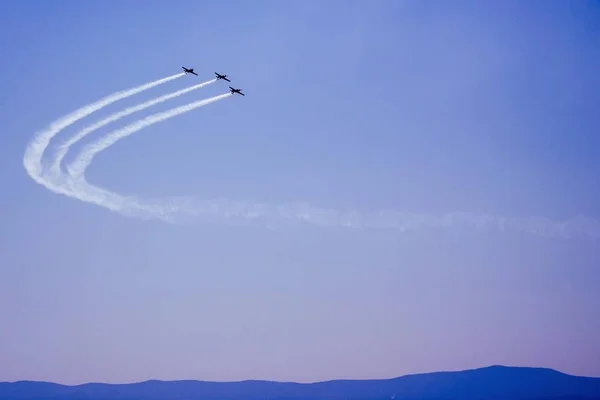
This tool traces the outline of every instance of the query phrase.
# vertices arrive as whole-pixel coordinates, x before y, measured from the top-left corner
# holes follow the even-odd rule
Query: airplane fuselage
[[[193,74],[197,76],[199,75],[193,71],[195,70],[192,68],[190,69],[183,67],[182,68],[186,74],[188,73]]]
[[[232,88],[230,85],[229,89],[230,87],[230,92],[233,94],[238,94],[244,96],[246,95],[240,91],[242,90],[240,89],[238,89]]]
[[[221,79],[226,81],[231,82],[227,77],[227,75],[222,75],[216,72],[215,73],[217,80]]]

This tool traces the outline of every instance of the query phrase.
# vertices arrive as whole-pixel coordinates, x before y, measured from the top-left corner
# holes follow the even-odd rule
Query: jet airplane
[[[235,93],[239,94],[243,96],[245,96],[245,94],[241,92],[241,89],[235,89],[230,86],[229,85],[230,91],[232,94]]]
[[[186,74],[191,73],[189,74],[193,74],[197,76],[198,76],[198,74],[194,72],[194,68],[191,68],[189,69],[185,67],[182,67],[182,68]]]
[[[216,72],[215,73],[215,74],[217,78],[217,80],[221,79],[225,80],[229,82],[231,82],[227,77],[227,75],[222,75]]]

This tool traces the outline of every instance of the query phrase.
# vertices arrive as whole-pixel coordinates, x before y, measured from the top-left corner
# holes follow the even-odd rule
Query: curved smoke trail
[[[182,77],[186,73],[180,73],[151,82],[123,91],[110,95],[94,103],[85,106],[50,124],[49,128],[37,133],[27,147],[23,159],[23,164],[28,175],[36,182],[57,193],[64,194],[68,194],[69,191],[46,178],[42,160],[43,156],[52,138],[69,126],[90,114],[117,101],[124,99],[154,87]]]
[[[184,75],[178,74],[135,88],[114,94],[90,105],[86,106],[51,124],[48,129],[37,134],[26,150],[23,161],[26,170],[33,179],[56,193],[65,194],[98,205],[127,216],[146,219],[157,219],[172,222],[187,220],[191,217],[202,217],[206,220],[219,222],[256,221],[273,225],[299,222],[318,226],[335,227],[391,229],[399,231],[408,231],[435,228],[464,227],[526,233],[554,237],[567,237],[582,235],[600,238],[600,225],[598,221],[581,216],[558,223],[546,218],[508,218],[476,213],[450,213],[442,215],[434,215],[384,211],[367,214],[354,211],[326,210],[303,203],[272,205],[228,200],[224,199],[202,200],[191,198],[178,198],[151,200],[139,199],[132,196],[123,196],[89,184],[85,179],[85,172],[96,154],[122,139],[146,127],[230,96],[230,93],[195,102],[144,118],[109,134],[95,143],[85,146],[83,150],[67,168],[68,174],[65,181],[59,181],[61,164],[70,146],[98,128],[125,116],[200,87],[211,81],[157,98],[114,114],[84,129],[60,147],[50,170],[53,182],[42,168],[41,159],[51,139],[62,130],[78,120],[111,103]]]
[[[226,222],[230,223],[259,221],[274,227],[283,223],[305,223],[325,227],[330,227],[392,229],[402,231],[412,231],[420,229],[474,227],[480,230],[493,229],[503,231],[522,232],[552,237],[568,237],[581,234],[593,237],[600,238],[600,222],[582,217],[576,217],[563,222],[556,222],[546,218],[506,218],[480,213],[449,213],[441,216],[391,211],[382,211],[368,214],[352,211],[326,210],[303,203],[272,205],[222,199],[201,200],[190,197],[181,197],[150,201],[131,198],[122,201],[116,210],[126,215],[147,218],[156,218],[171,222],[186,221],[193,217],[202,217],[206,221]],[[108,134],[94,143],[87,145],[73,162],[67,168],[69,174],[79,187],[91,187],[99,191],[85,181],[85,172],[97,154],[124,138],[149,126],[166,120],[227,97],[232,94],[228,93],[191,103],[152,115]],[[109,197],[100,202],[96,196],[94,202],[103,206],[115,200]]]
[[[91,133],[110,123],[118,120],[133,113],[138,112],[150,107],[167,101],[188,93],[199,89],[216,81],[216,78],[208,81],[161,96],[138,105],[127,108],[119,112],[110,115],[104,119],[86,127],[68,140],[58,146],[57,150],[54,156],[54,160],[50,168],[50,176],[56,178],[61,175],[61,165],[62,161],[68,152],[70,147]]]
[[[84,180],[85,171],[92,161],[96,154],[112,145],[118,141],[125,138],[138,131],[155,124],[191,111],[198,108],[215,102],[231,96],[231,93],[226,93],[207,99],[197,101],[190,103],[162,112],[154,114],[108,134],[93,144],[86,145],[83,149],[67,168],[69,175],[76,180]]]
[[[183,203],[184,199],[146,200],[138,199],[132,196],[125,197],[89,184],[85,178],[85,172],[96,154],[124,138],[151,125],[158,123],[231,96],[231,92],[206,99],[197,101],[149,116],[108,134],[97,141],[84,147],[79,154],[67,167],[69,178],[67,184],[72,197],[104,207],[127,216],[148,219],[160,219],[165,221],[174,222],[174,215],[184,213],[186,209]]]

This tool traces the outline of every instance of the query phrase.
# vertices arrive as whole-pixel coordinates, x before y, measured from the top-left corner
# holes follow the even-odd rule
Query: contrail
[[[85,179],[85,171],[97,153],[107,148],[116,142],[144,128],[231,96],[231,92],[206,99],[197,101],[162,112],[154,114],[108,134],[94,143],[86,145],[72,163],[66,167],[70,178],[67,184],[70,196],[116,211],[124,215],[146,219],[151,218],[157,218],[169,222],[173,222],[171,214],[183,212],[184,208],[180,202],[170,204],[162,200],[154,201],[144,201],[131,197],[127,198],[89,184]]]
[[[36,134],[25,150],[23,161],[24,166],[29,176],[35,181],[51,190],[65,194],[62,189],[57,189],[57,186],[44,179],[43,174],[42,157],[51,139],[61,131],[70,125],[92,113],[110,104],[154,87],[168,82],[184,76],[185,72],[177,74],[110,95],[94,103],[85,106],[50,124],[48,128]]]
[[[175,98],[198,89],[215,82],[218,79],[214,79],[165,95],[164,95],[135,106],[130,107],[110,115],[104,119],[88,126],[66,141],[59,146],[54,157],[54,160],[50,168],[50,175],[56,179],[61,174],[61,165],[62,161],[68,152],[71,146],[82,139],[87,135],[108,124],[131,114],[138,112],[155,105]]]
[[[68,173],[73,179],[78,180],[84,179],[85,171],[90,164],[94,156],[99,152],[114,144],[116,142],[142,129],[154,124],[164,121],[182,114],[231,96],[231,93],[226,93],[207,99],[201,100],[184,105],[159,113],[154,114],[110,133],[96,142],[85,146],[77,157],[67,168]]]
[[[229,223],[241,223],[254,222],[273,227],[280,225],[293,226],[298,223],[330,228],[381,229],[403,232],[427,229],[458,229],[465,227],[487,230],[492,229],[503,232],[519,232],[555,238],[567,238],[581,235],[600,239],[600,222],[592,218],[580,216],[563,221],[554,221],[541,217],[512,218],[469,212],[437,215],[399,212],[391,210],[368,213],[318,208],[306,203],[266,204],[218,199],[173,198],[152,200],[138,199],[132,196],[123,196],[89,184],[85,179],[85,172],[97,153],[107,148],[116,142],[144,128],[230,96],[229,93],[194,102],[159,113],[154,114],[113,132],[93,144],[85,146],[83,150],[67,168],[68,175],[63,182],[50,182],[41,165],[41,158],[51,139],[62,130],[78,120],[111,103],[184,75],[179,74],[114,94],[74,112],[51,124],[48,129],[37,134],[26,150],[23,162],[28,173],[35,181],[56,192],[98,205],[127,216],[146,219],[158,219],[168,222],[177,222],[175,217],[182,216],[187,220],[191,217],[202,217],[206,222]],[[53,174],[60,178],[60,166],[70,146],[92,131],[127,115],[196,89],[215,80],[211,80],[149,101],[114,114],[86,128],[60,147],[51,169]]]

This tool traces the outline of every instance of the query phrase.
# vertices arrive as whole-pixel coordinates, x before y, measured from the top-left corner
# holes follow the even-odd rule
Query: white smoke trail
[[[114,122],[126,116],[143,110],[150,107],[167,101],[201,88],[212,83],[216,82],[217,78],[208,81],[155,98],[141,104],[127,108],[121,111],[110,115],[104,119],[84,128],[68,140],[58,146],[53,162],[50,168],[50,177],[56,180],[61,174],[61,165],[62,161],[68,152],[71,146],[82,139],[89,134],[112,122]]]
[[[180,198],[160,199],[151,201],[132,198],[123,198],[90,185],[85,180],[85,172],[95,155],[122,139],[148,126],[176,116],[228,96],[230,93],[195,102],[153,115],[113,132],[95,143],[88,145],[67,169],[79,186],[78,196],[88,196],[89,201],[119,212],[124,215],[148,219],[155,218],[170,222],[189,221],[191,217],[203,217],[204,222],[231,223],[249,223],[256,222],[273,227],[299,223],[332,228],[373,229],[389,229],[402,232],[430,229],[459,229],[463,227],[475,228],[479,230],[494,230],[502,232],[519,232],[554,238],[566,238],[582,235],[600,239],[600,223],[593,219],[586,218],[582,216],[559,222],[544,218],[508,218],[479,213],[466,212],[437,215],[383,211],[366,214],[354,211],[326,210],[303,203],[272,205],[222,199],[202,200],[191,198]],[[89,196],[90,190],[95,191]]]
[[[124,197],[110,191],[90,185],[85,179],[85,171],[97,153],[107,148],[116,142],[146,127],[163,121],[231,96],[231,92],[206,99],[197,101],[162,112],[154,114],[108,134],[94,143],[85,146],[79,154],[67,168],[70,178],[62,183],[59,188],[63,193],[75,198],[107,208],[127,216],[146,219],[155,218],[169,222],[173,222],[172,214],[181,213],[183,209],[180,198],[177,203],[162,200],[150,201],[140,200],[134,197]]]
[[[91,105],[82,108],[50,125],[48,129],[38,134],[27,148],[23,161],[28,174],[35,180],[53,191],[104,207],[127,216],[146,219],[158,219],[169,222],[176,222],[178,216],[183,216],[187,220],[192,216],[202,216],[206,222],[230,223],[254,221],[274,227],[284,222],[286,226],[298,223],[334,228],[373,229],[390,229],[403,232],[423,229],[473,227],[480,229],[492,229],[503,232],[520,232],[542,236],[567,238],[582,235],[600,239],[600,223],[594,219],[581,216],[560,222],[544,218],[509,218],[477,213],[452,213],[437,215],[385,211],[366,214],[359,212],[321,209],[302,203],[271,205],[222,199],[202,200],[183,198],[151,200],[141,200],[131,196],[126,197],[88,184],[85,179],[85,172],[96,154],[122,139],[148,126],[168,119],[229,96],[230,93],[195,102],[160,113],[155,114],[115,131],[91,145],[86,146],[83,151],[67,169],[71,178],[63,185],[50,182],[42,174],[41,158],[51,138],[77,120],[113,102],[183,75],[179,74],[131,90],[117,93]],[[189,91],[193,88],[188,88],[119,112],[85,129],[59,149],[57,160],[53,165],[53,171],[60,171],[60,164],[70,145],[81,139],[91,131],[122,117],[173,97],[177,93]]]
[[[31,178],[38,183],[52,190],[56,187],[43,178],[43,174],[42,157],[51,139],[61,131],[70,125],[92,113],[110,104],[154,87],[184,76],[185,72],[177,74],[110,95],[94,103],[85,106],[52,123],[47,129],[36,134],[25,150],[23,161],[24,167]]]
[[[84,173],[87,168],[96,154],[101,151],[112,145],[119,140],[123,139],[136,132],[151,125],[164,121],[182,114],[231,96],[231,93],[226,93],[207,99],[201,100],[184,105],[159,113],[154,114],[110,133],[96,142],[85,146],[84,148],[76,158],[67,168],[69,175],[75,180],[79,182],[85,181]]]

